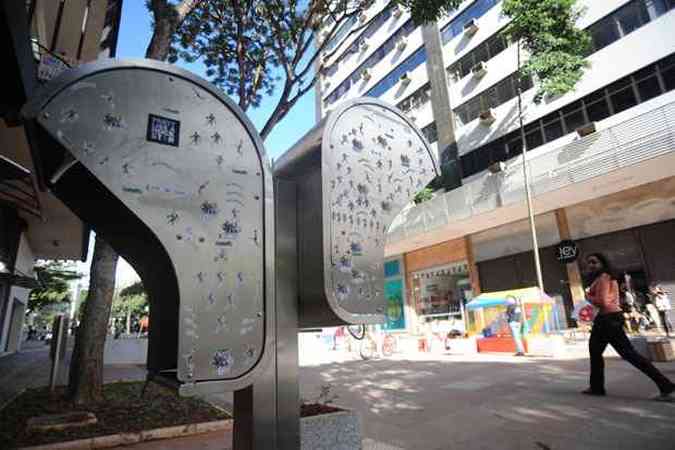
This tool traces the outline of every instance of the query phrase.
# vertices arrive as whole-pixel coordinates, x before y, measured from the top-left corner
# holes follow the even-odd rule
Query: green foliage
[[[70,283],[81,278],[82,274],[78,273],[74,268],[74,264],[57,261],[49,261],[35,266],[34,270],[41,283],[42,287],[32,290],[28,302],[28,312],[35,312],[48,305],[70,302]]]
[[[145,290],[141,281],[138,281],[128,286],[120,291],[120,297],[125,297],[141,295],[146,295]]]
[[[279,95],[276,105],[260,132],[263,138],[267,137],[276,124],[282,120],[299,99],[316,84],[316,63],[319,55],[346,21],[359,14],[372,5],[373,0],[307,0],[269,1],[201,0],[179,25],[176,33],[171,36],[170,63],[181,59],[189,63],[200,62],[206,67],[206,77],[227,94],[237,99],[243,111],[260,106],[263,96]],[[393,0],[392,4],[398,4],[410,11],[416,23],[420,24],[435,20],[457,7],[462,0]],[[352,28],[348,34],[357,34],[367,26],[368,21]],[[343,50],[339,44],[330,51],[331,55]],[[165,10],[156,6],[155,16]],[[155,2],[164,4],[159,0],[153,0],[148,6]],[[319,73],[324,68],[319,63]],[[175,10],[166,13],[175,14]]]
[[[419,204],[426,201],[431,200],[433,197],[433,192],[431,188],[424,188],[416,194],[413,200],[415,204]]]
[[[395,2],[410,11],[411,17],[416,25],[423,25],[427,23],[434,22],[441,18],[441,17],[454,11],[464,0],[395,0]]]
[[[535,97],[535,102],[539,102],[545,96],[556,96],[564,94],[572,90],[581,78],[588,63],[585,57],[590,45],[590,37],[587,32],[576,27],[576,22],[583,11],[576,6],[576,0],[504,0],[502,6],[504,14],[512,18],[506,30],[507,34],[512,41],[519,41],[529,57],[522,67],[522,73],[534,76],[538,81],[539,89]]]

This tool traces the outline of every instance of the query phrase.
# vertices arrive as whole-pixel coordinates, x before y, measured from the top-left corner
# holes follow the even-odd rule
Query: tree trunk
[[[128,336],[131,332],[131,309],[130,305],[127,305],[126,325],[126,333]]]
[[[90,273],[90,284],[88,296],[84,306],[84,311],[80,325],[77,332],[69,374],[68,396],[76,404],[85,404],[102,400],[103,368],[103,353],[113,297],[118,254],[105,242],[97,236],[95,244]]]
[[[90,274],[90,287],[83,317],[77,333],[71,362],[68,389],[68,397],[77,404],[102,400],[102,383],[103,353],[112,303],[118,254],[106,243],[97,237]],[[172,37],[181,21],[194,9],[198,1],[185,0],[174,6],[166,0],[154,0],[148,3],[154,15],[154,24],[153,35],[146,51],[146,58],[164,60],[168,57]]]

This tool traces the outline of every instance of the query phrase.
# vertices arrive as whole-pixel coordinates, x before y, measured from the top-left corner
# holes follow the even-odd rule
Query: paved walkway
[[[412,358],[398,358],[366,362],[346,359],[343,355],[335,354],[337,360],[310,365],[305,356],[300,375],[302,396],[310,400],[316,397],[322,385],[330,384],[333,392],[339,396],[335,403],[358,411],[362,418],[365,450],[398,450],[403,449],[524,450],[612,449],[668,450],[675,448],[675,404],[649,400],[657,391],[651,381],[618,358],[607,358],[607,388],[610,396],[603,398],[587,397],[578,393],[587,386],[588,360],[584,357],[558,360],[491,355],[456,356],[448,355],[417,355]],[[222,449],[231,447],[231,434],[212,433],[196,437],[146,443],[128,447],[134,450],[153,450]],[[675,380],[675,363],[657,364],[670,377]]]
[[[358,411],[362,419],[365,450],[425,449],[498,450],[636,449],[643,450],[663,450],[675,448],[675,404],[649,400],[657,392],[651,381],[622,361],[613,357],[607,359],[607,388],[610,396],[603,398],[581,396],[578,391],[586,387],[588,362],[580,345],[577,359],[558,360],[492,355],[418,355],[365,362],[331,352],[319,361],[308,355],[301,355],[301,397],[310,400],[316,398],[322,385],[331,384],[333,393],[339,396],[335,403]],[[9,378],[27,385],[34,385],[45,377],[34,370],[45,365],[38,356],[47,349],[31,349],[16,356],[16,360],[0,359],[0,384],[4,396]],[[153,442],[127,447],[131,450],[198,449],[222,449],[231,447],[231,435],[220,432],[187,438]],[[675,363],[657,364],[670,377],[675,380]],[[142,369],[125,368],[126,376],[135,377],[142,374]],[[121,373],[117,369],[106,373],[106,379],[113,379]],[[221,401],[228,401],[228,396],[222,396]]]

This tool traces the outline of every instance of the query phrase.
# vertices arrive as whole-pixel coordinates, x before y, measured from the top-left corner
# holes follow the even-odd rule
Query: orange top
[[[595,306],[599,308],[599,315],[621,312],[619,297],[619,289],[617,281],[612,279],[608,274],[602,274],[594,281],[589,290],[588,297],[589,301]]]

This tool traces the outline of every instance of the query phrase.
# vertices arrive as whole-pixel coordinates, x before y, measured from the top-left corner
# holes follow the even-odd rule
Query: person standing
[[[641,371],[656,383],[660,392],[660,399],[667,400],[672,400],[671,395],[675,390],[675,384],[663,375],[654,365],[635,350],[625,333],[623,326],[623,316],[619,299],[619,286],[608,261],[602,254],[594,253],[586,257],[586,273],[590,284],[587,295],[590,302],[599,309],[594,321],[589,342],[590,364],[590,387],[582,392],[588,395],[604,396],[606,394],[604,383],[604,364],[603,353],[609,343],[622,358]]]
[[[667,336],[669,337],[672,330],[673,332],[673,326],[669,318],[669,312],[671,309],[671,304],[670,299],[666,292],[658,285],[654,285],[650,287],[650,292],[653,298],[654,304],[658,312],[661,324],[665,330]]]
[[[517,299],[513,296],[509,295],[507,298],[507,302],[506,317],[516,348],[515,356],[525,356],[525,351],[522,339],[522,311]]]

